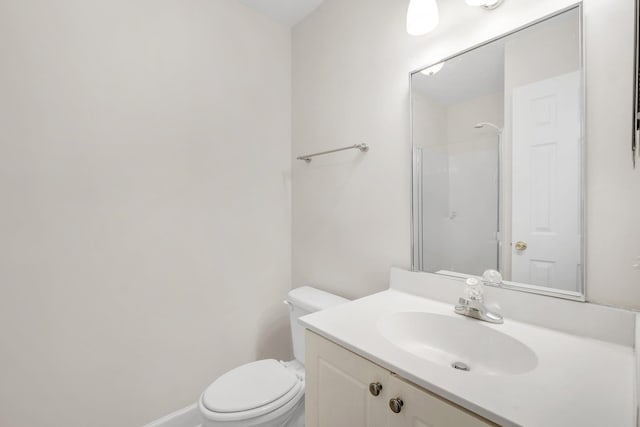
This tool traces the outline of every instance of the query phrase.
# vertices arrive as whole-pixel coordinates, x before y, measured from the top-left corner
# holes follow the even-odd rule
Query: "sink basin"
[[[380,319],[377,326],[383,337],[401,349],[427,361],[447,368],[460,370],[461,374],[510,375],[524,374],[534,369],[538,362],[536,355],[529,347],[512,337],[482,324],[481,321],[459,316],[455,317],[424,312],[400,312],[388,315]]]

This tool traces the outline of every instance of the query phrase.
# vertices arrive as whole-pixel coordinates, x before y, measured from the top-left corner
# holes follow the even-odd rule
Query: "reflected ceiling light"
[[[443,67],[445,65],[445,61],[440,63],[436,64],[421,71],[421,73],[428,76],[432,76],[439,72]]]
[[[472,6],[480,6],[488,10],[492,10],[496,8],[502,4],[504,0],[465,0],[467,5]]]
[[[417,36],[426,34],[436,28],[439,22],[439,13],[436,0],[410,0],[407,15],[407,20],[406,24],[407,32],[411,35]]]

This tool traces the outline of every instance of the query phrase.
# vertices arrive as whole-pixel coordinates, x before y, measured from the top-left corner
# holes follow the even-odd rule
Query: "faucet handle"
[[[503,278],[500,272],[496,270],[491,269],[487,269],[489,270],[484,271],[483,276],[482,278],[483,282],[490,284],[499,286],[503,284]]]
[[[464,292],[465,294],[465,298],[469,301],[475,301],[481,303],[483,302],[483,285],[481,281],[477,278],[473,277],[468,277],[465,282],[465,288]]]

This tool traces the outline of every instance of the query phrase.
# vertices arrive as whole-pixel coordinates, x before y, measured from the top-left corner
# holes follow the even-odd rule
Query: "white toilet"
[[[310,287],[305,286],[291,290],[286,301],[290,308],[290,319],[293,348],[295,359],[289,362],[280,362],[273,359],[260,360],[240,366],[222,375],[203,392],[198,402],[199,411],[203,419],[203,427],[304,427],[304,394],[305,390],[304,347],[304,328],[297,324],[298,317],[347,302],[344,298]]]

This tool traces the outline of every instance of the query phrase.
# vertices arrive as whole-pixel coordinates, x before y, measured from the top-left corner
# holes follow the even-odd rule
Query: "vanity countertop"
[[[398,312],[426,312],[461,318],[453,312],[453,305],[413,295],[393,289],[385,291],[336,307],[302,317],[299,322],[307,328],[427,389],[500,425],[533,427],[602,426],[635,427],[636,396],[635,353],[632,347],[569,334],[508,319],[498,325],[481,322],[484,326],[514,337],[534,350],[539,360],[536,368],[524,374],[501,376],[459,371],[431,363],[398,348],[379,333],[377,323],[383,316]]]

